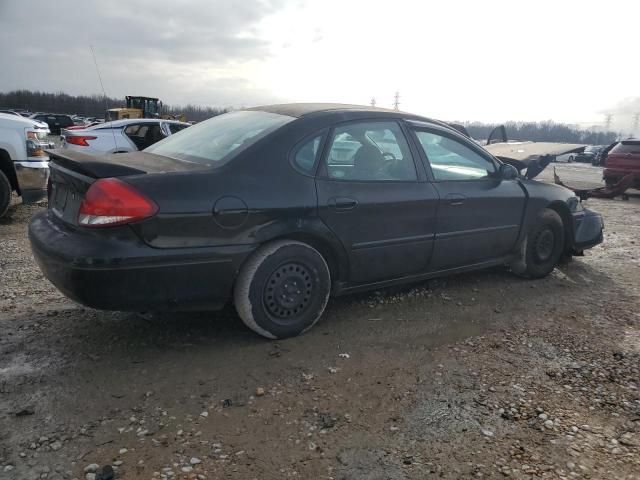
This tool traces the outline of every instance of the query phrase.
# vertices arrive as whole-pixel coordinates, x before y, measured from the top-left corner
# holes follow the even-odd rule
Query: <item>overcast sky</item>
[[[89,47],[93,44],[108,96],[140,95],[155,96],[170,104],[190,103],[217,106],[242,106],[289,101],[325,101],[366,104],[375,96],[378,106],[391,106],[396,89],[401,93],[401,109],[441,119],[491,121],[552,119],[569,122],[603,122],[604,112],[618,107],[634,110],[632,98],[640,96],[640,64],[637,60],[639,1],[508,0],[459,1],[291,0],[186,0],[80,1],[0,0],[0,91],[22,88],[85,94],[101,92]]]

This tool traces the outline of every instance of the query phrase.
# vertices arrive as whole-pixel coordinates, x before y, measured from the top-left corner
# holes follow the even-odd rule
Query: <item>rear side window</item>
[[[125,128],[125,134],[129,136],[145,137],[146,134],[148,129],[148,125],[146,124],[133,124],[135,125],[130,125]]]
[[[417,176],[415,166],[408,144],[400,127],[396,122],[355,122],[341,126],[336,127],[331,141],[326,163],[326,170],[329,178],[355,181],[417,181]]]
[[[146,149],[147,152],[210,166],[220,166],[233,158],[242,151],[289,122],[296,119],[293,117],[261,111],[238,111],[217,116],[188,128],[178,135],[172,135]]]
[[[296,167],[303,172],[308,174],[312,174],[314,173],[316,161],[319,153],[319,149],[324,135],[325,134],[321,133],[302,144],[297,150],[294,155],[293,161]]]
[[[631,153],[640,154],[640,141],[622,141],[611,150],[610,154],[627,153]]]

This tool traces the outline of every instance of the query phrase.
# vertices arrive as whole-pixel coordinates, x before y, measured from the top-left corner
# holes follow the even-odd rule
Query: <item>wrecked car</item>
[[[632,179],[629,186],[633,188],[640,188],[640,139],[627,139],[619,142],[609,150],[604,164],[603,179],[608,187],[612,186],[619,182],[626,176],[631,175]]]
[[[501,265],[509,266],[516,274],[535,279],[548,275],[563,256],[579,253],[603,241],[602,216],[583,207],[571,190],[530,180],[446,123],[415,115],[372,107],[326,104],[288,104],[253,108],[220,115],[171,136],[140,152],[102,158],[67,150],[51,150],[51,189],[48,211],[33,216],[28,229],[34,256],[46,277],[66,295],[82,304],[99,309],[138,311],[215,310],[232,301],[243,323],[259,334],[271,339],[295,336],[311,328],[321,318],[329,297]]]

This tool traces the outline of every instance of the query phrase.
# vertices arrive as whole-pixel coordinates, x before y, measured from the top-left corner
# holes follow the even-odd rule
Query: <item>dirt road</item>
[[[0,479],[110,478],[110,465],[120,478],[343,479],[363,480],[445,478],[559,478],[634,479],[640,476],[640,198],[634,195],[628,200],[589,200],[586,205],[605,214],[606,242],[539,281],[524,281],[501,269],[459,276],[401,289],[332,300],[323,321],[302,337],[276,342],[266,341],[246,330],[231,309],[215,314],[163,315],[151,318],[85,309],[65,299],[41,276],[31,256],[26,235],[27,220],[39,207],[14,206],[0,225]],[[557,168],[564,181],[600,182],[598,169],[584,165],[562,165]]]

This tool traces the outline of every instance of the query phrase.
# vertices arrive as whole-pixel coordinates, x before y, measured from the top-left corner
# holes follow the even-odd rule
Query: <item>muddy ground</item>
[[[322,321],[304,336],[284,341],[265,341],[245,328],[231,309],[215,314],[163,315],[150,318],[85,309],[64,298],[42,277],[31,256],[25,232],[30,215],[44,207],[13,206],[8,217],[0,221],[0,479],[110,478],[110,465],[120,478],[341,479],[367,480],[443,478],[564,478],[625,479],[640,478],[640,249],[640,195],[626,200],[588,200],[587,205],[605,215],[606,242],[558,269],[547,279],[526,282],[501,269],[468,274],[404,288],[332,300]],[[600,182],[600,169],[586,165],[562,165],[557,168],[565,181]]]

